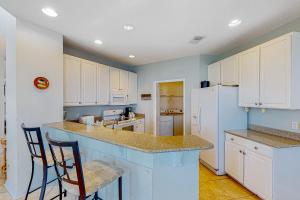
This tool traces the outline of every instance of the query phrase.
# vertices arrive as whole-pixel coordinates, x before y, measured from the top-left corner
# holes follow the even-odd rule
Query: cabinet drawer
[[[248,140],[246,140],[246,147],[247,149],[259,154],[266,156],[271,158],[273,154],[273,150],[272,147],[255,142]]]
[[[235,143],[246,147],[247,149],[259,154],[264,155],[270,157],[272,157],[273,153],[273,148],[266,145],[255,142],[247,139],[226,133],[226,141],[234,142]]]
[[[244,140],[243,138],[227,133],[226,134],[226,141],[230,142],[234,142],[234,143],[245,146],[246,144],[245,138]]]

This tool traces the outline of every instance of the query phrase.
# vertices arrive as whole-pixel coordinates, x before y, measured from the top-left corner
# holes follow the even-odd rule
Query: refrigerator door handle
[[[198,126],[198,130],[200,135],[201,135],[201,109],[202,111],[201,106],[199,106],[198,117],[198,124],[197,122]]]

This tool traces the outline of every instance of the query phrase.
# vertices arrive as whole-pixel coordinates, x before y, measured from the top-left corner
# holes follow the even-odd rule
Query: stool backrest
[[[24,122],[21,126],[25,135],[26,140],[28,148],[32,158],[37,158],[42,159],[43,163],[47,165],[47,160],[46,158],[44,146],[40,128],[38,127],[29,128],[25,127],[25,126]]]
[[[86,194],[84,180],[82,168],[81,158],[78,143],[78,141],[60,141],[52,139],[49,137],[49,133],[46,133],[46,139],[48,140],[49,146],[54,162],[55,165],[63,168],[65,176],[59,177],[60,180],[79,187],[80,199],[85,199]],[[72,148],[73,155],[73,159],[74,163],[68,164],[67,160],[65,160],[65,156],[64,150],[68,149]],[[77,178],[75,180],[74,177],[70,177],[69,171],[73,169],[75,166]],[[59,149],[59,151],[55,151],[55,147]],[[61,158],[62,159],[57,159],[57,158]]]

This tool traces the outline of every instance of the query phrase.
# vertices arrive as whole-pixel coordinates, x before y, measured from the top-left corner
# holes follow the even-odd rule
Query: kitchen
[[[299,2],[282,0],[265,3],[260,1],[246,2],[231,1],[226,3],[214,1],[188,2],[162,2],[160,6],[152,2],[92,2],[85,5],[81,1],[68,2],[30,2],[32,6],[26,7],[24,2],[2,0],[0,4],[0,33],[4,35],[6,52],[5,59],[5,96],[0,103],[6,107],[0,118],[6,129],[2,135],[7,143],[7,158],[4,163],[7,168],[5,184],[0,186],[0,199],[24,199],[29,183],[34,187],[40,187],[44,176],[39,166],[34,173],[34,179],[30,182],[31,166],[30,153],[20,124],[30,127],[41,127],[46,152],[53,139],[64,141],[78,141],[83,164],[95,160],[106,161],[114,171],[118,167],[122,176],[114,176],[115,180],[94,194],[95,199],[118,199],[121,193],[123,199],[156,199],[276,199],[300,199],[297,189],[300,185],[297,171],[300,167],[298,159],[300,143],[299,136],[300,110],[299,101],[299,35],[300,29]],[[46,200],[58,193],[57,186],[47,185]],[[29,194],[32,199],[39,199],[42,190]],[[106,10],[115,10],[114,17]],[[71,193],[67,192],[67,198],[72,197]],[[217,17],[211,13],[221,13]],[[165,17],[165,13],[169,13],[170,17]],[[90,180],[96,180],[101,174]],[[56,175],[49,173],[52,178]]]

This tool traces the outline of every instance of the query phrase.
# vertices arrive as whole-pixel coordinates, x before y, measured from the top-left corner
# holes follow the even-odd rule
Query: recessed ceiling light
[[[123,29],[127,31],[130,31],[134,29],[134,26],[132,25],[127,24],[123,26]]]
[[[94,43],[100,45],[102,45],[104,43],[100,40],[95,40]]]
[[[46,15],[50,17],[57,17],[58,15],[56,11],[51,8],[47,7],[46,7],[42,9],[42,12]]]
[[[129,55],[129,58],[133,59],[134,57],[135,59],[135,55],[131,55],[133,54]]]
[[[235,19],[231,21],[230,22],[228,25],[230,27],[234,27],[238,26],[243,22],[239,19]]]

